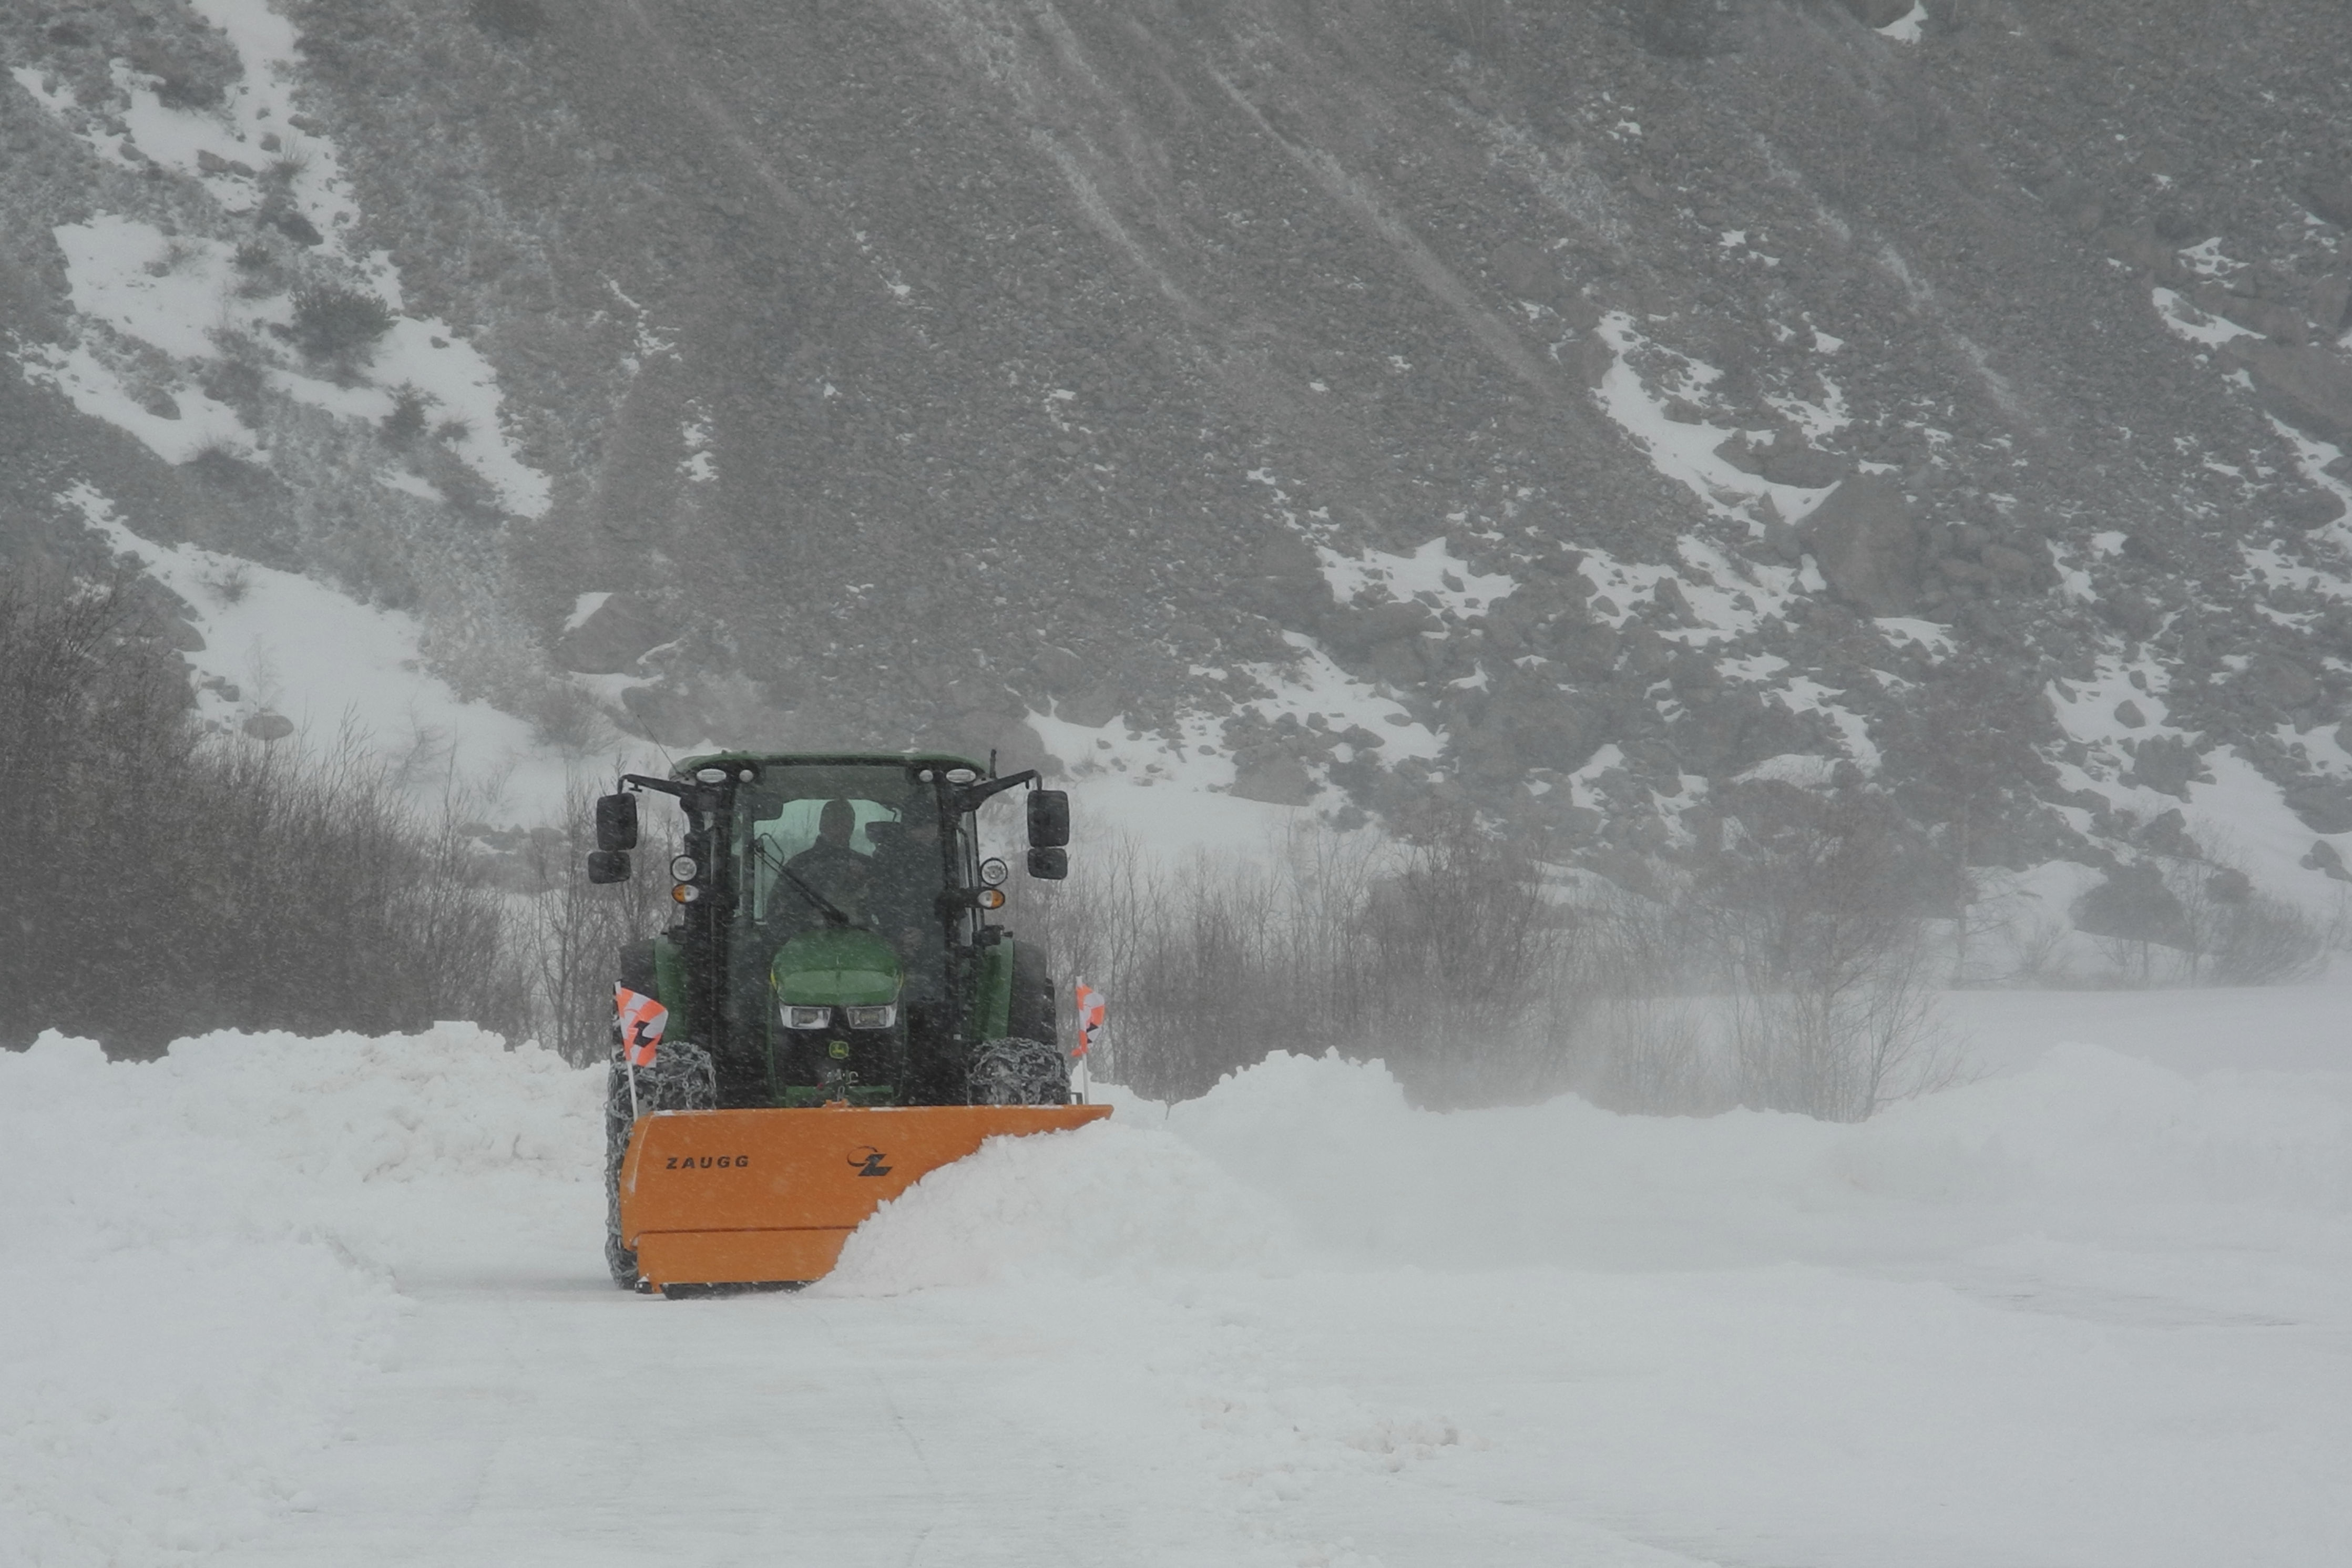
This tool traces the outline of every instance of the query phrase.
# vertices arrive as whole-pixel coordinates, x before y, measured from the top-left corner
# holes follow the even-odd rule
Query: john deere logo
[[[893,1167],[882,1163],[887,1156],[881,1151],[866,1146],[850,1155],[847,1163],[859,1167],[856,1173],[859,1177],[877,1177],[888,1175]]]
[[[838,1040],[830,1042],[827,1052],[831,1058],[837,1061],[846,1060],[850,1054],[851,1049],[849,1041]]]

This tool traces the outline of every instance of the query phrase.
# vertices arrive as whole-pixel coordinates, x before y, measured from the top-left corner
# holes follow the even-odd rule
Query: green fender
[[[652,940],[656,998],[668,1012],[670,1020],[667,1032],[676,1039],[697,1039],[687,1008],[688,992],[685,962],[677,944],[667,936],[657,936]]]
[[[1010,1030],[1014,944],[1008,938],[981,951],[973,1010],[973,1037],[976,1041],[1001,1039]]]

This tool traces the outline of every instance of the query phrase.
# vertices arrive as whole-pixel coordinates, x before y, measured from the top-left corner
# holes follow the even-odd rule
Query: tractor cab
[[[626,878],[638,797],[648,791],[673,797],[686,816],[680,852],[669,864],[677,919],[663,935],[623,956],[622,985],[653,993],[670,1012],[669,1036],[692,1040],[710,1055],[720,1108],[964,1104],[974,1095],[973,1071],[989,1046],[1013,1039],[1052,1044],[1054,994],[1042,953],[986,917],[1005,904],[1006,863],[981,856],[977,813],[995,796],[1027,787],[1030,875],[1049,880],[1066,874],[1067,797],[1041,788],[1034,772],[999,778],[957,756],[722,754],[687,759],[667,779],[633,775],[599,804],[599,853],[591,857],[591,881]]]

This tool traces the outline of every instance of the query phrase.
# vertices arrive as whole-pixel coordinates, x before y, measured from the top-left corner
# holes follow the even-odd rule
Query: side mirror
[[[1027,856],[1027,873],[1034,880],[1066,880],[1068,874],[1068,854],[1066,848],[1056,847],[1031,848]]]
[[[1067,845],[1070,839],[1070,821],[1068,797],[1066,791],[1036,789],[1027,795],[1027,820],[1028,841],[1032,849],[1058,849]]]
[[[587,878],[591,883],[603,884],[622,883],[630,880],[632,873],[631,856],[626,850],[601,850],[589,853],[586,863]]]
[[[625,852],[635,848],[638,842],[637,800],[634,794],[620,792],[599,797],[594,807],[597,849],[603,852]]]

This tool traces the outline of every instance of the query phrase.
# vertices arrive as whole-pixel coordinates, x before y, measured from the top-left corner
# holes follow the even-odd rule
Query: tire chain
[[[1025,1105],[1066,1103],[1068,1097],[1068,1069],[1058,1050],[1038,1041],[1016,1037],[985,1041],[977,1049],[967,1075],[968,1103],[978,1105]]]
[[[716,1070],[708,1051],[692,1041],[674,1040],[662,1043],[654,1064],[636,1071],[635,1108],[637,1112],[711,1110],[717,1106]],[[625,1289],[635,1289],[639,1282],[635,1252],[623,1245],[620,1228],[619,1177],[634,1121],[628,1069],[619,1057],[617,1041],[610,1062],[604,1112],[607,1215],[605,1254],[614,1282]]]

